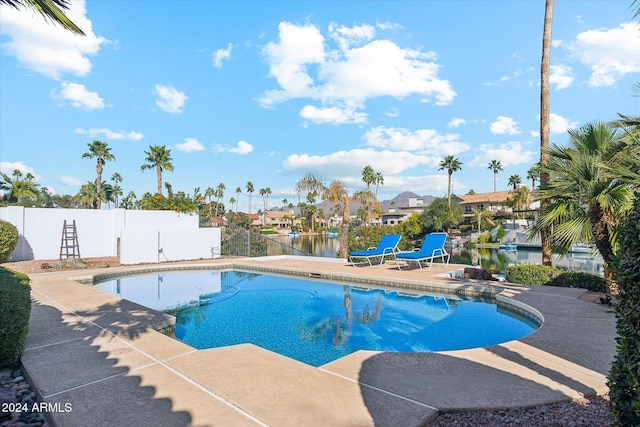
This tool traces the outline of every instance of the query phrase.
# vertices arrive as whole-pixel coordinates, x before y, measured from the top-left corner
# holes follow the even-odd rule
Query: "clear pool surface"
[[[490,303],[433,296],[410,294],[414,291],[369,289],[358,286],[330,283],[249,272],[221,270],[189,270],[124,276],[97,284],[97,288],[156,310],[166,311],[176,317],[176,338],[198,349],[211,348],[246,343],[251,343],[314,366],[320,366],[361,349],[368,350],[407,352],[426,352],[483,347],[521,338],[531,333],[538,327],[536,323]]]

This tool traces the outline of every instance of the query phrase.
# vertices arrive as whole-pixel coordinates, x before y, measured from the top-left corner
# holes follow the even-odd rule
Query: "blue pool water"
[[[393,291],[338,284],[238,271],[204,270],[191,270],[127,276],[100,283],[95,287],[154,309],[166,311],[176,317],[176,338],[198,349],[210,348],[245,343],[251,343],[314,366],[319,366],[361,349],[406,352],[425,352],[483,347],[521,338],[533,332],[539,326],[508,311],[498,309],[496,305],[482,302],[431,296],[404,295],[405,291]]]

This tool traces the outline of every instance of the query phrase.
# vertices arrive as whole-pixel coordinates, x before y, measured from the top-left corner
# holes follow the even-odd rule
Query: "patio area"
[[[211,425],[316,426],[414,426],[427,425],[439,412],[535,406],[606,393],[606,377],[615,354],[615,316],[612,308],[581,300],[586,290],[543,287],[531,288],[494,282],[462,281],[437,275],[464,267],[451,265],[446,270],[436,263],[430,272],[398,270],[393,263],[377,267],[356,267],[330,260],[289,257],[263,259],[243,259],[174,263],[32,274],[32,315],[23,358],[23,367],[43,401],[58,405],[62,409],[47,414],[53,426],[110,425],[207,426]],[[373,285],[399,286],[441,293],[476,294],[490,298],[498,294],[507,304],[527,309],[545,318],[542,327],[527,338],[485,348],[434,353],[393,353],[361,351],[316,368],[250,344],[203,350],[197,350],[156,331],[171,326],[172,317],[98,291],[77,279],[89,280],[93,275],[142,270],[201,268],[207,266],[239,268],[341,281],[364,281]]]

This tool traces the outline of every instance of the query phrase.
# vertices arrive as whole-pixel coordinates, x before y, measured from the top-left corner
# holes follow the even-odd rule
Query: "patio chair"
[[[429,262],[429,270],[431,269],[434,258],[441,258],[444,268],[447,268],[450,257],[444,246],[447,238],[447,233],[431,233],[426,235],[421,248],[410,251],[396,253],[395,256],[398,269],[401,269],[401,265],[400,261],[404,261],[404,264],[409,268],[411,263],[416,263],[423,272],[424,270],[422,263]]]
[[[390,255],[395,256],[395,254],[398,250],[397,247],[401,238],[401,234],[387,234],[382,237],[377,247],[371,247],[366,250],[350,252],[349,260],[352,265],[361,264],[368,262],[371,267],[373,265],[372,260],[380,257],[380,266],[384,261],[384,257]],[[356,262],[355,259],[362,259],[362,261]]]

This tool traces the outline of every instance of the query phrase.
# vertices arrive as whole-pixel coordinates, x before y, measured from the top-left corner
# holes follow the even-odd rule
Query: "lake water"
[[[501,251],[497,249],[487,249],[483,248],[475,249],[456,248],[448,250],[451,254],[451,263],[480,266],[485,269],[504,271],[507,266],[521,264],[542,264],[542,255],[540,249],[529,249],[521,248],[513,252]],[[295,237],[286,235],[271,237],[282,245],[270,245],[269,255],[283,254],[308,255],[327,257],[336,257],[339,249],[339,239],[335,237],[315,235],[299,235]],[[576,271],[583,271],[595,274],[602,274],[602,258],[598,255],[594,257],[589,254],[567,254],[566,256],[554,255],[553,262],[556,267]],[[294,248],[287,252],[282,248],[289,247]]]

